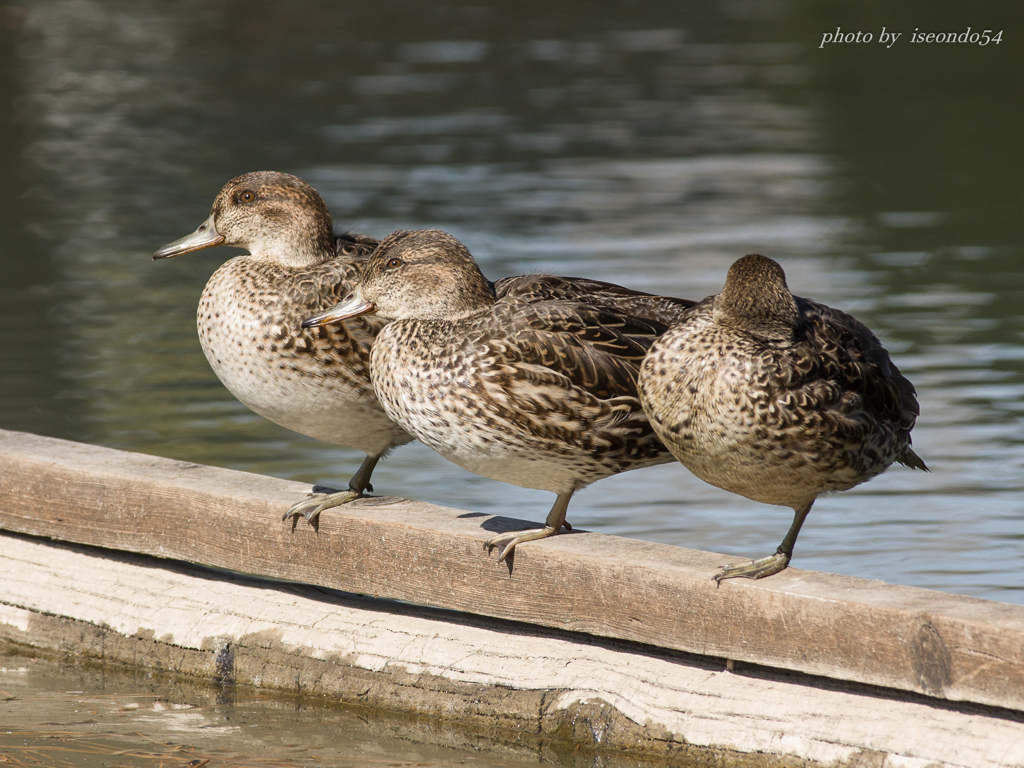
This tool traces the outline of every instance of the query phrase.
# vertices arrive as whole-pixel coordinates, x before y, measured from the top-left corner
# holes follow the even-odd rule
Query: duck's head
[[[254,172],[235,177],[224,186],[214,201],[210,216],[196,231],[157,250],[153,255],[154,259],[170,258],[201,249],[222,245],[245,248],[255,256],[293,267],[312,266],[334,256],[334,245],[330,215],[320,195],[309,185],[293,175],[276,172]]]
[[[738,328],[758,337],[773,341],[790,341],[799,318],[797,305],[787,285],[784,271],[778,263],[767,257],[757,254],[750,254],[739,259],[731,266],[722,292],[714,299],[713,320],[720,325]]]
[[[495,300],[493,289],[464,245],[454,237],[440,230],[402,231],[391,233],[384,239],[365,264],[358,287],[346,300],[327,312],[304,321],[303,327],[319,326],[374,311],[386,319],[457,320],[476,313],[492,305]]]

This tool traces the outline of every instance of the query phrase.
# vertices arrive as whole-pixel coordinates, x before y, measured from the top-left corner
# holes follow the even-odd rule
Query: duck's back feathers
[[[653,342],[673,324],[679,322],[693,301],[643,293],[610,283],[582,278],[545,275],[527,275],[499,280],[494,286],[497,300],[494,306],[492,322],[506,333],[517,354],[569,378],[575,385],[603,398],[625,395],[636,398],[636,380],[640,363]]]
[[[667,328],[663,325],[609,311],[602,308],[564,300],[534,303],[499,301],[495,307],[494,320],[498,323],[505,323],[506,354],[524,362],[543,366],[560,375],[567,377],[573,384],[603,399],[624,395],[636,397],[636,378],[640,363],[654,339]]]
[[[897,440],[906,442],[906,448],[897,455],[896,460],[909,467],[927,470],[926,464],[910,449],[910,434],[920,413],[915,387],[901,372],[873,332],[862,323],[844,312],[801,297],[795,297],[800,314],[792,366],[782,366],[794,375],[800,375],[809,362],[811,367],[806,376],[835,382],[847,401],[855,399],[868,416],[893,427]]]
[[[358,263],[364,262],[380,243],[376,238],[352,232],[339,225],[334,225],[333,232],[337,256],[352,260]]]
[[[547,275],[525,275],[501,279],[494,284],[495,293],[498,299],[512,297],[531,303],[552,300],[567,300],[604,308],[621,314],[656,322],[668,327],[682,321],[683,311],[695,304],[691,300],[655,295],[634,290],[610,283],[584,278]]]

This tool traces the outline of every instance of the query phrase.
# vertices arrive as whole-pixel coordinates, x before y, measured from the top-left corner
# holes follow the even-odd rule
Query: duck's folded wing
[[[505,354],[509,361],[543,367],[567,379],[571,384],[599,398],[606,399],[621,396],[637,397],[636,380],[641,361],[654,340],[668,328],[665,324],[609,310],[599,306],[567,300],[551,300],[536,302],[511,302],[506,311],[500,313],[509,341]]]
[[[864,324],[844,312],[804,299],[797,298],[803,320],[798,331],[798,347],[809,346],[807,358],[816,360],[817,369],[806,374],[820,376],[836,382],[842,391],[858,396],[859,404],[868,416],[887,422],[907,439],[907,454],[898,460],[910,466],[925,469],[924,463],[909,449],[910,434],[921,411],[914,386],[900,371],[878,339]]]
[[[342,227],[335,225],[333,232],[335,243],[335,248],[337,256],[346,258],[360,263],[366,260],[380,243],[376,238],[349,231]]]
[[[533,303],[555,300],[574,301],[609,310],[613,312],[659,323],[670,326],[682,321],[684,311],[696,303],[691,300],[652,294],[634,290],[616,284],[584,278],[547,275],[526,275],[501,279],[493,285],[498,300],[510,300]]]

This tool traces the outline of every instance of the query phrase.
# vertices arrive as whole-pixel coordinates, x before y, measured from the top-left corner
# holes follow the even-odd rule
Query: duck
[[[872,331],[849,314],[791,293],[782,267],[771,258],[752,253],[737,260],[729,269],[723,290],[688,309],[681,321],[652,344],[639,370],[639,397],[654,431],[681,464],[703,481],[754,501],[792,508],[795,517],[775,554],[722,569],[712,577],[718,583],[733,578],[762,579],[788,567],[800,529],[819,495],[847,490],[878,476],[895,462],[927,472],[926,464],[912,449],[911,432],[920,413],[916,392]]]
[[[153,260],[165,259],[220,245],[244,248],[249,252],[227,260],[209,279],[198,303],[197,326],[203,352],[219,379],[234,396],[255,413],[290,430],[327,442],[362,451],[367,456],[342,492],[314,493],[291,507],[283,518],[297,521],[299,514],[315,526],[322,511],[353,501],[372,489],[371,478],[375,466],[390,451],[414,438],[388,417],[375,395],[370,380],[370,349],[384,322],[371,316],[318,328],[302,327],[302,319],[335,305],[357,286],[366,259],[378,244],[376,239],[335,229],[326,206],[316,189],[292,174],[268,171],[243,174],[227,182],[214,200],[210,215],[195,231],[156,250]]]
[[[397,231],[385,237],[364,265],[360,282],[344,303],[304,321],[305,327],[317,327],[370,314],[389,320],[371,349],[370,374],[374,390],[389,417],[427,446],[467,471],[518,486],[557,494],[543,527],[501,533],[483,542],[488,553],[499,547],[498,560],[508,562],[519,544],[556,535],[565,526],[568,505],[575,492],[595,481],[618,473],[674,460],[652,431],[639,400],[636,385],[639,366],[652,342],[682,317],[694,301],[650,295],[608,283],[578,278],[537,275],[505,279],[497,286],[486,279],[465,244],[439,229]]]

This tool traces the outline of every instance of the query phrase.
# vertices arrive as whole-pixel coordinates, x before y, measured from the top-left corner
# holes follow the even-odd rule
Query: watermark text
[[[922,32],[917,27],[909,37],[910,44],[954,43],[984,46],[991,44],[999,45],[1002,41],[1003,30],[986,29],[981,31],[974,31],[969,26],[966,31],[952,32]],[[835,32],[824,32],[819,46],[819,50],[830,44],[869,44],[876,41],[890,49],[904,33],[889,31],[884,25],[878,34],[868,31],[844,31],[837,25]]]

